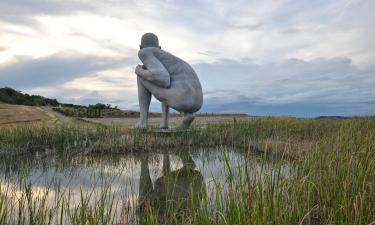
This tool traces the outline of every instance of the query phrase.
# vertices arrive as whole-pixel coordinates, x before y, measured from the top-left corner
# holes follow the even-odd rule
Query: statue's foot
[[[189,127],[194,120],[195,118],[193,114],[187,114],[189,115],[185,115],[182,122],[178,128],[179,129],[185,129],[189,128]]]
[[[143,122],[144,121],[139,121],[135,126],[136,129],[147,129],[147,123]]]

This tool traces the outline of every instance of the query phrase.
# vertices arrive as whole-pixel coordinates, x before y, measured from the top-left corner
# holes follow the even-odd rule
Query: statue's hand
[[[153,80],[153,76],[152,74],[145,66],[141,65],[137,65],[136,69],[135,70],[136,75],[137,75],[144,79],[148,80],[152,82]]]
[[[167,70],[163,67],[157,67],[152,70],[156,73],[152,73],[149,69],[149,68],[144,65],[137,65],[136,69],[135,70],[136,75],[154,84],[163,88],[168,88],[170,85],[170,76]]]
[[[144,69],[143,70],[142,65],[137,65],[136,70],[135,68],[135,73],[138,75],[142,73]]]

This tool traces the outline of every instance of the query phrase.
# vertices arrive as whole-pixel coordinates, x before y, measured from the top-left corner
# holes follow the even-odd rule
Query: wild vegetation
[[[62,107],[56,107],[52,108],[53,110],[62,114],[69,117],[78,117],[95,118],[102,117],[107,114],[109,113],[113,113],[115,111],[119,111],[121,110],[110,108],[99,108],[91,106],[87,107],[83,106],[71,106],[73,107],[68,106],[64,106]]]
[[[120,118],[124,117],[129,118],[139,118],[140,113],[138,111],[128,110],[121,110],[116,107],[112,108],[110,105],[105,107],[98,107],[98,105],[105,105],[103,104],[99,103],[95,105],[89,105],[88,107],[84,106],[80,106],[72,105],[74,106],[65,105],[61,107],[54,107],[53,110],[58,112],[66,116],[71,117],[79,117],[94,118],[107,117]],[[161,113],[157,113],[151,112],[149,114],[150,117],[162,117]],[[172,112],[171,116],[176,116],[176,114]]]
[[[219,146],[224,161],[228,162],[227,149],[236,149],[246,154],[245,161],[239,161],[236,166],[224,163],[223,176],[214,179],[213,198],[189,199],[198,202],[200,207],[192,207],[182,211],[167,206],[167,212],[161,217],[158,210],[149,205],[138,223],[149,224],[306,224],[375,224],[375,120],[371,118],[357,118],[346,120],[325,119],[315,120],[306,120],[287,118],[265,118],[249,122],[208,125],[203,129],[201,124],[187,132],[162,133],[134,130],[120,126],[106,126],[88,125],[83,127],[73,126],[32,126],[0,129],[0,147],[3,152],[37,152],[44,154],[59,152],[79,154],[106,153],[131,153],[179,148],[186,145],[195,148]],[[69,197],[62,192],[57,193],[58,199],[53,207],[43,204],[43,198],[34,198],[30,185],[23,183],[20,177],[19,204],[11,204],[12,199],[4,187],[0,187],[0,224],[52,224],[70,222],[65,224],[125,224],[130,214],[127,207],[123,208],[121,216],[114,212],[118,202],[109,192],[110,182],[103,190],[94,205],[89,199],[94,197],[88,192],[81,192],[81,200],[77,206],[71,207]],[[291,165],[292,171],[289,176],[283,176],[281,166],[261,167],[261,173],[253,173],[249,158],[252,151],[258,152],[261,162],[272,160],[286,162]],[[12,214],[16,210],[19,214]]]
[[[57,122],[56,118],[52,115],[38,107],[19,105],[5,104],[0,102],[0,128],[5,126],[9,127],[16,126],[23,126],[26,124],[31,124],[47,122],[52,124]]]
[[[0,88],[0,102],[2,102],[10,104],[27,105],[32,106],[37,106],[50,105],[55,106],[59,105],[59,102],[55,99],[51,99],[47,98],[37,95],[33,95],[25,94],[8,87],[3,87],[5,88]]]
[[[120,111],[116,106],[112,106],[109,104],[105,104],[101,103],[91,104],[87,106],[71,104],[67,104],[61,103],[54,99],[47,98],[39,95],[30,95],[26,93],[21,92],[8,87],[3,87],[5,88],[0,88],[0,102],[11,104],[19,105],[36,106],[55,106],[55,111],[57,111],[67,116],[71,116],[82,117],[89,115],[92,117],[97,116],[103,112]],[[61,107],[56,107],[56,106],[60,106]]]

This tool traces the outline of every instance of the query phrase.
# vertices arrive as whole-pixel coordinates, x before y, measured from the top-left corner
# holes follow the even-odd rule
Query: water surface
[[[12,156],[3,156],[0,165],[0,190],[12,203],[13,211],[17,214],[17,199],[20,199],[27,188],[32,194],[32,198],[37,199],[37,205],[42,203],[46,207],[56,207],[62,199],[69,204],[71,210],[83,203],[83,199],[88,201],[90,205],[97,205],[105,195],[107,204],[113,204],[112,216],[119,221],[126,221],[130,223],[135,223],[140,210],[147,205],[156,207],[160,212],[167,206],[163,201],[168,195],[173,201],[173,207],[183,208],[190,204],[189,199],[200,199],[204,198],[208,201],[210,210],[215,211],[215,195],[219,186],[220,192],[224,195],[227,189],[229,176],[235,178],[243,175],[247,165],[251,177],[257,176],[261,177],[268,173],[276,173],[287,177],[290,173],[290,168],[288,164],[282,163],[277,160],[269,160],[251,153],[225,148],[217,148],[213,149],[181,149],[170,151],[156,150],[152,153],[120,154],[106,155],[56,154],[41,153]]]

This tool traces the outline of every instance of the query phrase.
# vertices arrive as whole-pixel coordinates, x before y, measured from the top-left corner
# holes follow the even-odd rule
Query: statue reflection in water
[[[206,197],[206,188],[202,174],[197,170],[195,169],[196,165],[189,153],[185,152],[177,154],[181,159],[183,164],[182,168],[172,171],[171,172],[169,155],[164,153],[163,157],[162,176],[157,179],[154,185],[151,180],[148,163],[148,155],[144,156],[141,161],[141,170],[139,192],[139,216],[140,222],[149,220],[151,217],[158,220],[158,223],[167,224],[172,215],[174,219],[187,219],[193,211],[198,209],[202,200]]]

